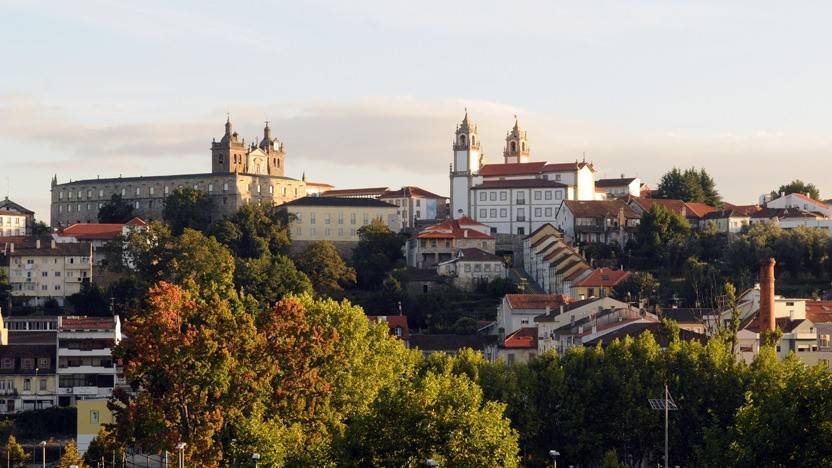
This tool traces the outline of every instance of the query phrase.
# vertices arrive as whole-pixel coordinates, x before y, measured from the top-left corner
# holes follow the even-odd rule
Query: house
[[[90,398],[76,401],[76,441],[79,452],[83,454],[87,451],[91,442],[100,432],[101,428],[114,423],[114,418],[108,406],[108,399],[104,398]]]
[[[123,383],[119,368],[113,358],[112,351],[122,338],[119,316],[107,317],[63,316],[58,318],[57,343],[58,377],[58,405],[63,407],[72,406],[79,400],[90,398],[109,398],[115,386]]]
[[[398,209],[399,214],[402,220],[403,228],[411,228],[416,226],[421,221],[433,220],[434,221],[443,219],[447,217],[446,205],[447,197],[441,196],[415,186],[406,186],[396,190],[388,190],[379,196],[379,200],[395,205]]]
[[[387,316],[367,316],[368,321],[372,324],[377,323],[384,323],[388,326],[390,335],[402,340],[407,343],[410,336],[407,317],[403,315],[389,315]]]
[[[96,255],[100,248],[113,241],[119,236],[127,236],[132,230],[141,230],[146,229],[147,225],[141,218],[134,218],[124,223],[92,223],[72,224],[52,236],[57,243],[74,243],[87,242],[91,244],[94,254],[94,265],[100,265],[106,262],[105,255]]]
[[[320,196],[325,197],[350,198],[368,198],[377,199],[389,191],[389,187],[373,187],[369,188],[358,188],[344,189],[330,190],[320,193]]]
[[[698,229],[704,216],[718,209],[703,203],[685,202],[681,200],[653,198],[639,197],[627,197],[626,202],[634,211],[640,215],[650,211],[655,206],[661,206],[669,211],[677,214],[686,219],[693,229]]]
[[[589,320],[602,313],[612,311],[625,311],[630,314],[641,314],[637,309],[626,303],[607,297],[602,298],[586,299],[574,302],[570,301],[558,307],[550,309],[547,313],[536,316],[533,320],[538,329],[538,353],[542,354],[552,349],[563,353],[568,347],[581,345],[576,336],[584,336],[584,328],[590,331],[593,324],[589,324]]]
[[[497,317],[497,332],[505,336],[510,335],[521,328],[534,326],[535,318],[542,315],[549,314],[552,310],[556,310],[562,306],[569,304],[571,300],[568,296],[544,294],[507,294],[503,298],[498,308]]]
[[[90,242],[72,243],[57,243],[52,238],[37,238],[28,240],[22,244],[6,243],[3,247],[0,265],[7,270],[13,300],[35,306],[42,305],[49,299],[54,299],[62,306],[66,297],[79,292],[83,283],[92,281],[93,250]]]
[[[832,235],[832,218],[828,218],[823,213],[806,211],[796,207],[784,208],[770,208],[766,207],[754,213],[750,217],[750,224],[761,223],[775,223],[783,229],[791,229],[799,227],[805,227],[816,228],[826,230]]]
[[[572,285],[572,297],[579,299],[598,297],[606,297],[611,295],[613,288],[630,276],[630,272],[622,270],[614,270],[607,268],[600,268],[593,271],[589,274],[576,281]]]
[[[480,352],[488,362],[493,362],[497,359],[498,349],[497,336],[493,335],[466,335],[446,334],[428,335],[415,334],[410,335],[409,348],[420,350],[426,356],[438,352],[453,355],[464,349],[469,349]]]
[[[0,203],[0,237],[9,236],[27,236],[33,234],[34,224],[34,212],[12,201],[6,196]]]
[[[456,219],[449,219],[426,228],[416,235],[408,244],[408,260],[412,266],[419,268],[434,268],[437,264],[452,259],[460,249],[471,248],[477,248],[491,254],[495,253],[496,239],[490,233],[490,227],[467,217]]]
[[[506,336],[498,350],[498,358],[503,359],[507,364],[522,363],[526,363],[537,356],[538,349],[537,336],[538,332],[536,326],[524,327],[517,330],[510,335]]]
[[[382,221],[392,232],[397,233],[401,230],[401,222],[395,206],[373,198],[347,198],[323,196],[307,196],[286,203],[280,206],[294,216],[290,227],[293,243],[297,243],[296,248],[301,248],[313,241],[331,241],[343,252],[355,246],[359,240],[358,231],[361,227],[369,224],[376,219]]]
[[[714,309],[710,308],[659,308],[657,311],[659,318],[673,320],[682,330],[686,330],[702,334],[707,334],[710,332],[708,325],[714,322],[712,319],[716,313]]]
[[[608,330],[603,330],[596,336],[588,336],[582,339],[582,344],[586,347],[594,347],[599,345],[605,347],[614,341],[629,337],[634,339],[645,333],[651,333],[658,345],[662,348],[667,348],[671,341],[669,337],[662,333],[662,324],[651,318],[644,318],[610,326]],[[680,329],[679,338],[684,341],[697,341],[703,344],[707,342],[708,336],[704,334],[684,329]]]
[[[522,242],[523,256],[523,268],[527,275],[548,294],[563,295],[571,295],[571,284],[592,272],[590,266],[582,255],[576,249],[565,242],[560,232],[552,225],[547,223],[524,238]]]
[[[601,200],[587,201],[567,200],[562,204],[555,217],[555,226],[564,233],[564,238],[569,242],[577,244],[596,243],[610,244],[615,243],[622,246],[635,236],[640,221],[641,215],[633,210],[624,199],[616,199],[612,200]]]
[[[717,232],[732,235],[740,233],[744,227],[751,224],[751,216],[763,209],[757,205],[734,205],[726,204],[724,208],[706,213],[701,219],[699,226],[700,229],[705,229],[708,224],[712,224],[715,228]]]
[[[832,206],[823,201],[813,199],[805,194],[799,193],[791,193],[789,194],[782,194],[778,197],[765,202],[765,207],[774,209],[795,208],[807,212],[812,212],[819,213],[826,218],[832,218]]]
[[[596,192],[604,194],[607,199],[619,198],[629,195],[638,197],[641,196],[643,185],[639,177],[631,178],[627,178],[622,174],[620,178],[602,179],[595,181]]]
[[[326,183],[305,181],[305,173],[302,178],[306,185],[305,188],[305,196],[319,196],[324,193],[330,191],[334,189],[333,185]]]
[[[56,334],[55,330],[43,331],[9,331],[0,315],[0,414],[10,414],[23,411],[48,408],[55,405],[56,389]]]
[[[437,264],[436,269],[438,274],[449,278],[455,287],[466,290],[474,290],[479,284],[488,283],[499,278],[506,278],[508,269],[504,266],[504,259],[496,255],[484,251],[478,248],[466,248],[459,250],[454,258]]]

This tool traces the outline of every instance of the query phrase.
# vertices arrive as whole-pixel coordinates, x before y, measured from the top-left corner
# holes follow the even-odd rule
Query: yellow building
[[[296,218],[292,223],[291,234],[293,241],[319,241],[324,240],[336,243],[358,242],[358,229],[370,223],[375,219],[381,220],[394,232],[399,232],[401,228],[401,219],[394,205],[373,199],[363,198],[305,197],[281,205]]]
[[[103,425],[113,423],[113,416],[107,405],[108,399],[94,399],[78,400],[76,404],[77,410],[77,434],[76,441],[80,452],[85,453],[91,442],[98,434]]]
[[[8,341],[0,346],[0,414],[10,414],[22,411],[47,408],[55,405],[56,395],[56,331],[13,331],[8,333]]]

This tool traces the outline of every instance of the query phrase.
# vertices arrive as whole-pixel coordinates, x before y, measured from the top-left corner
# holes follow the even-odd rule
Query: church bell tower
[[[470,216],[470,189],[472,185],[472,177],[478,173],[482,164],[482,154],[480,150],[480,143],[476,125],[471,120],[466,109],[464,118],[457,127],[453,141],[454,160],[450,171],[451,187],[451,212],[452,218],[457,219],[463,216]]]
[[[504,159],[506,164],[513,163],[526,163],[530,161],[529,149],[526,132],[519,126],[517,117],[515,114],[515,122],[513,128],[507,133],[506,140],[506,145],[504,149]]]

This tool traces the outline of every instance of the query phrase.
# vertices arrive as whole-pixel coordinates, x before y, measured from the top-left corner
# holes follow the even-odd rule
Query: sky
[[[486,162],[500,162],[505,135],[516,115],[528,133],[532,159],[562,162],[585,157],[594,162],[598,177],[638,176],[651,186],[671,167],[703,167],[713,175],[725,200],[739,204],[754,203],[760,194],[798,178],[817,184],[825,198],[832,197],[832,63],[830,59],[832,2],[634,0],[630,1],[299,1],[60,1],[0,0],[0,192],[47,218],[52,175],[62,182],[86,178],[210,172],[210,139],[221,137],[227,111],[240,135],[248,141],[260,135],[266,119],[287,148],[286,175],[346,187],[415,185],[448,196],[452,135],[466,108],[478,126]]]

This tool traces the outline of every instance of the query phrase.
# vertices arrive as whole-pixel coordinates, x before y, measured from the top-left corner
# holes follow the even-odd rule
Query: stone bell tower
[[[239,139],[239,135],[233,130],[229,115],[225,124],[225,131],[224,135],[218,143],[215,139],[211,145],[212,169],[212,173],[226,173],[237,172],[242,173],[246,172],[246,150],[245,143]]]
[[[461,123],[456,130],[453,143],[454,159],[450,172],[451,212],[452,218],[457,219],[463,216],[470,216],[470,191],[472,184],[472,177],[478,173],[482,164],[482,154],[480,150],[480,143],[476,125],[471,120],[466,109],[465,115]]]
[[[504,149],[504,157],[505,163],[525,163],[530,161],[529,149],[526,132],[519,126],[517,117],[515,114],[515,123],[512,129],[507,133],[506,140],[506,145]]]

